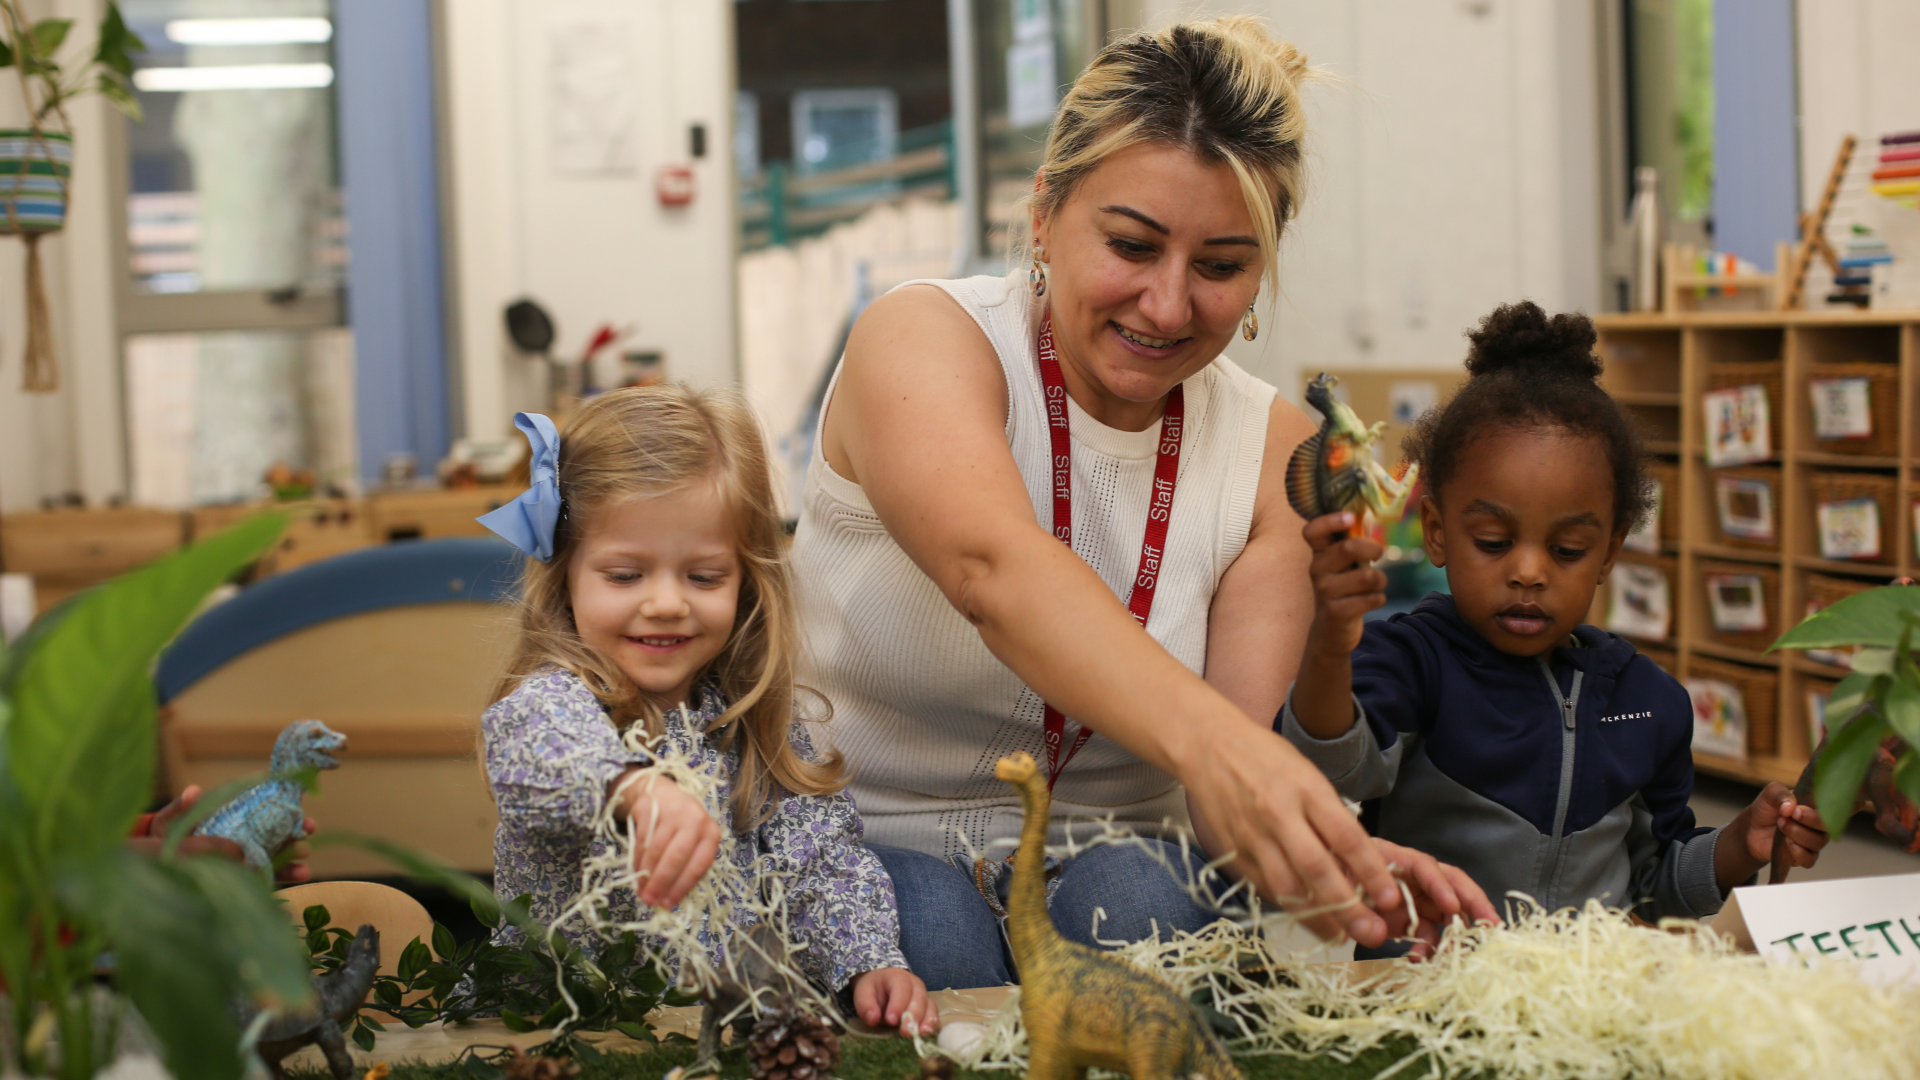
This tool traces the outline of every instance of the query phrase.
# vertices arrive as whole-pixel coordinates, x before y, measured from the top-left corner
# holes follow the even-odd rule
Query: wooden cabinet
[[[1678,533],[1661,532],[1661,554],[1679,567],[1669,595],[1673,610],[1666,639],[1643,644],[1677,673],[1737,682],[1749,696],[1749,752],[1743,760],[1695,753],[1701,771],[1755,783],[1796,780],[1811,748],[1810,712],[1844,669],[1797,652],[1768,653],[1765,645],[1816,607],[1850,591],[1920,574],[1915,537],[1915,504],[1920,498],[1920,434],[1913,405],[1920,374],[1920,312],[1684,312],[1596,317],[1607,387],[1638,425],[1665,476],[1665,502]],[[1771,413],[1767,460],[1720,468],[1710,467],[1709,392],[1748,386],[1762,387]],[[1716,626],[1709,577],[1729,579],[1730,599],[1755,580],[1764,594],[1765,632]],[[1754,532],[1763,508],[1770,514],[1774,539]],[[1848,404],[1864,435],[1835,420]],[[1605,625],[1607,611],[1595,610],[1591,620]],[[1729,508],[1722,487],[1738,499]],[[1725,514],[1736,514],[1731,534]]]

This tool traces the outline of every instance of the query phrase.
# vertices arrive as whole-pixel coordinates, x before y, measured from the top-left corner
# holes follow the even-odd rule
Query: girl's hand
[[[1351,512],[1339,512],[1319,517],[1307,523],[1302,533],[1313,553],[1310,572],[1315,599],[1315,614],[1310,636],[1307,663],[1312,664],[1315,652],[1350,654],[1360,642],[1365,614],[1386,604],[1386,575],[1371,564],[1384,553],[1381,545],[1370,538],[1347,536],[1356,519]]]
[[[921,979],[905,968],[882,968],[864,972],[854,977],[852,984],[855,1012],[862,1021],[872,1027],[898,1028],[903,1035],[930,1034],[939,1029],[938,1011]]]
[[[631,823],[637,895],[644,904],[664,909],[674,908],[710,868],[716,857],[721,836],[720,827],[700,801],[666,777],[639,765],[622,773],[611,784],[610,794],[624,802],[620,817]]]
[[[1497,924],[1501,921],[1496,910],[1480,887],[1461,869],[1439,861],[1427,853],[1376,838],[1373,843],[1389,861],[1395,876],[1407,882],[1414,899],[1416,924],[1410,929],[1404,927],[1405,917],[1393,920],[1403,925],[1395,928],[1396,935],[1415,937],[1419,941],[1409,955],[1416,960],[1429,956],[1449,924],[1457,916],[1469,924]]]
[[[1768,784],[1747,810],[1745,843],[1750,856],[1763,863],[1771,862],[1775,832],[1785,832],[1790,865],[1802,868],[1814,866],[1820,851],[1830,840],[1817,809],[1797,803],[1786,785],[1776,781]]]

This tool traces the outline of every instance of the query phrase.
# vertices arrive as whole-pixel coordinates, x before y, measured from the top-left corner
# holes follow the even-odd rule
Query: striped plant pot
[[[0,234],[37,233],[56,231],[64,226],[67,207],[66,185],[71,171],[73,148],[71,136],[63,133],[42,132],[37,138],[29,129],[0,129]]]

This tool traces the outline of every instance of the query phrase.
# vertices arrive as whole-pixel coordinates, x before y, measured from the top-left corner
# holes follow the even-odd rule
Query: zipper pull
[[[1575,721],[1574,702],[1572,698],[1562,700],[1563,715],[1565,723],[1565,727],[1569,730],[1573,730],[1576,726]]]

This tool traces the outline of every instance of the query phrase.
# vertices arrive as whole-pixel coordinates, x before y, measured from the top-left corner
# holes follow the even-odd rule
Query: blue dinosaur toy
[[[333,755],[345,749],[348,739],[317,720],[301,720],[288,725],[277,738],[270,762],[271,779],[250,788],[219,809],[196,827],[195,834],[224,837],[238,844],[250,866],[264,871],[270,869],[273,853],[290,840],[304,838],[302,799],[303,787],[291,774],[305,768],[331,770],[339,764]]]

